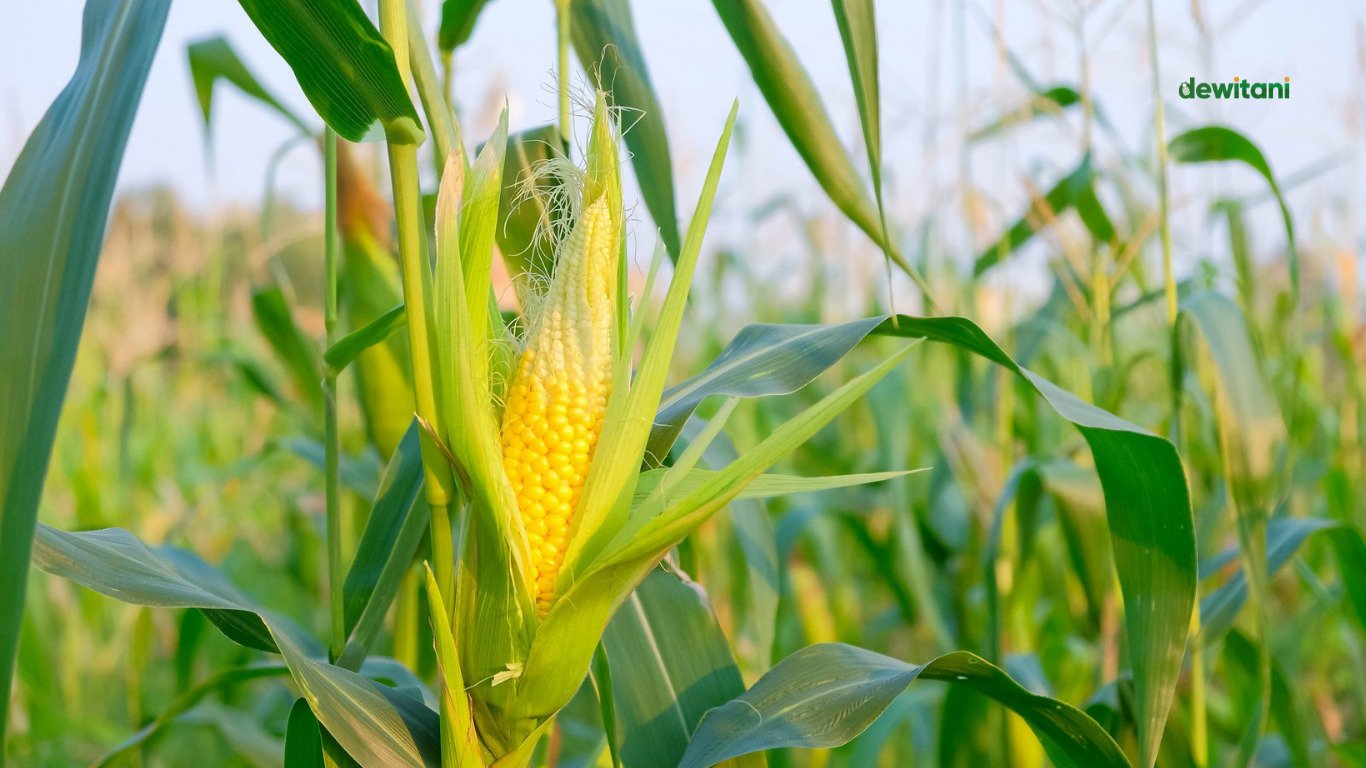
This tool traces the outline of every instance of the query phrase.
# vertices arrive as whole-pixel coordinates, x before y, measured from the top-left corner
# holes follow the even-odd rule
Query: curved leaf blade
[[[1174,162],[1191,163],[1238,161],[1248,166],[1264,178],[1277,202],[1287,237],[1287,256],[1293,293],[1298,297],[1300,282],[1300,264],[1295,242],[1293,219],[1280,187],[1263,153],[1250,139],[1232,128],[1218,125],[1209,125],[1189,130],[1171,139],[1168,146],[1170,157]]]
[[[833,747],[845,744],[869,726],[911,683],[920,678],[963,684],[1007,706],[1029,724],[1055,763],[1061,766],[1127,768],[1130,764],[1109,734],[1085,713],[1058,700],[1028,692],[1001,669],[968,652],[958,651],[918,666],[852,646],[830,643],[805,647],[776,666],[742,696],[706,714],[678,768],[706,768],[737,756],[783,747]]]
[[[624,0],[575,0],[570,7],[573,45],[585,70],[592,72],[613,106],[623,108],[633,115],[625,121],[624,135],[643,198],[671,258],[677,261],[681,242],[674,188],[672,162],[662,109],[654,88],[635,29],[629,4]]]
[[[979,356],[1019,375],[1061,416],[1078,428],[1090,447],[1103,491],[1115,565],[1126,607],[1125,620],[1135,681],[1137,720],[1145,757],[1154,757],[1173,700],[1185,650],[1196,587],[1196,555],[1191,504],[1180,456],[1169,441],[1081,400],[1015,362],[972,321],[957,317],[918,317],[900,315],[894,319],[884,316],[833,326],[760,327],[760,344],[752,337],[744,340],[744,356],[724,351],[717,361],[743,359],[743,363],[715,367],[726,375],[710,371],[673,389],[688,396],[665,401],[672,409],[657,416],[651,445],[666,448],[673,443],[669,434],[704,398],[713,394],[741,395],[786,387],[806,376],[808,381],[823,371],[808,367],[797,370],[772,365],[775,356],[791,338],[800,337],[813,345],[823,332],[841,343],[828,346],[824,357],[830,366],[865,338],[872,334],[939,341]]]
[[[9,565],[0,571],[0,697],[8,699],[21,622],[31,544],[55,431],[74,361],[104,235],[110,201],[132,123],[167,16],[170,0],[93,0],[85,6],[80,57],[70,81],[54,101],[28,139],[0,189],[0,328],[0,437],[0,560]],[[2,743],[10,708],[0,711],[0,739]]]
[[[34,561],[41,569],[122,601],[149,606],[199,608],[228,614],[248,629],[264,631],[283,658],[295,683],[322,725],[352,757],[363,765],[407,766],[433,768],[440,766],[437,715],[416,699],[349,670],[315,660],[304,642],[295,636],[287,621],[257,608],[234,590],[219,573],[187,553],[172,557],[159,557],[129,532],[118,528],[71,534],[42,525],[35,540]],[[189,573],[187,562],[199,563]]]
[[[401,77],[392,50],[355,0],[238,0],[252,22],[293,71],[306,97],[328,125],[347,141],[361,141],[373,124],[379,121],[392,143],[420,144],[424,136],[417,113]]]
[[[272,109],[307,134],[313,133],[306,123],[268,91],[250,71],[227,39],[221,34],[191,42],[186,51],[189,67],[206,133],[210,132],[214,87],[220,79],[229,82],[249,97]]]

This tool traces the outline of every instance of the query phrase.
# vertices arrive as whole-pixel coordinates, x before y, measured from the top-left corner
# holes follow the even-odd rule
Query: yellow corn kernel
[[[530,550],[528,582],[542,617],[548,612],[568,541],[570,528],[602,425],[611,384],[616,277],[616,237],[605,197],[588,206],[564,246],[542,306],[536,312],[505,399],[501,436],[504,467],[515,494]]]

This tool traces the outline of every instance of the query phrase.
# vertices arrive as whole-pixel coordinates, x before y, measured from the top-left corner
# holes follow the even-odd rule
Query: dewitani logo
[[[1182,99],[1247,99],[1252,100],[1275,99],[1290,99],[1290,77],[1286,76],[1282,82],[1251,82],[1236,76],[1231,82],[1197,82],[1194,76],[1179,84],[1178,93]]]

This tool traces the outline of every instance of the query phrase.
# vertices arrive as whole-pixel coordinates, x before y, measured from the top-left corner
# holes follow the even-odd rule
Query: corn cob
[[[575,513],[601,429],[611,385],[616,278],[616,236],[606,197],[601,197],[587,206],[579,222],[564,244],[548,290],[532,319],[530,332],[506,394],[501,433],[504,468],[513,489],[529,546],[528,582],[541,616],[548,612],[568,542]]]

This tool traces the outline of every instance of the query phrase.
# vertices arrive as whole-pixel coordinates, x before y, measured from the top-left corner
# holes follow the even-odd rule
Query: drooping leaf
[[[259,31],[289,65],[309,101],[327,124],[347,141],[360,141],[377,121],[392,143],[419,144],[424,136],[420,121],[399,73],[392,49],[367,17],[357,0],[238,0]]]
[[[675,387],[662,401],[650,443],[657,456],[668,450],[682,421],[709,395],[753,396],[781,392],[812,379],[871,334],[939,341],[979,356],[1020,376],[1061,416],[1078,428],[1090,447],[1104,495],[1115,565],[1126,607],[1125,618],[1135,682],[1137,714],[1144,755],[1154,757],[1172,701],[1184,653],[1195,595],[1196,563],[1192,514],[1184,471],[1174,446],[1167,440],[1082,401],[1014,361],[970,320],[955,317],[921,318],[902,315],[895,318],[875,317],[832,326],[754,326],[755,330],[737,335],[736,351],[728,348],[706,372]],[[803,355],[792,355],[795,338],[806,348],[822,348],[823,366],[802,363]]]
[[[887,244],[891,243],[886,220],[883,184],[881,122],[877,27],[873,0],[831,0],[844,49],[860,119],[880,228],[879,242]],[[889,248],[888,259],[892,258]]]
[[[91,0],[84,10],[81,50],[74,74],[30,135],[0,189],[0,345],[0,523],[0,595],[0,697],[8,700],[22,615],[31,543],[54,436],[83,326],[115,182],[129,132],[165,22],[170,0]],[[0,709],[1,743],[12,707]]]
[[[206,133],[211,135],[211,118],[215,85],[221,79],[233,84],[245,95],[272,109],[297,127],[302,133],[309,134],[311,130],[305,122],[281,102],[262,85],[242,61],[228,40],[221,34],[191,42],[187,49],[188,63]]]
[[[1276,178],[1260,149],[1248,138],[1232,128],[1216,125],[1209,125],[1189,130],[1171,139],[1168,148],[1172,161],[1182,163],[1195,163],[1233,161],[1242,162],[1261,175],[1268,185],[1279,207],[1287,238],[1287,261],[1294,295],[1298,298],[1300,283],[1300,264],[1296,246],[1293,219]]]
[[[324,728],[361,765],[410,766],[417,768],[437,768],[439,761],[437,716],[419,700],[346,669],[313,659],[312,643],[297,634],[286,621],[249,603],[217,572],[188,553],[164,549],[157,555],[126,530],[112,529],[72,534],[41,526],[35,539],[34,561],[41,569],[122,601],[149,606],[199,608],[224,616],[228,621],[216,624],[237,641],[250,634],[262,633],[282,656],[294,681]]]
[[[848,742],[871,724],[911,683],[920,677],[967,686],[1007,706],[1029,724],[1057,766],[1128,768],[1129,762],[1109,734],[1082,711],[1055,699],[1030,693],[1001,669],[970,653],[958,651],[918,666],[852,646],[831,643],[808,646],[784,660],[735,700],[706,714],[678,768],[706,768],[737,756],[783,747],[834,747]]]
[[[594,75],[599,87],[607,94],[611,105],[625,111],[622,117],[624,136],[643,198],[671,258],[677,259],[680,245],[671,156],[663,115],[635,30],[630,7],[626,0],[575,0],[570,6],[573,45],[585,70]]]
[[[713,0],[713,4],[737,49],[748,65],[753,79],[793,146],[836,207],[885,251],[893,262],[925,288],[921,277],[900,252],[895,243],[886,238],[877,207],[840,141],[817,89],[789,43],[770,16],[762,0]],[[860,43],[856,56],[862,61],[867,60],[866,43]],[[860,91],[872,87],[866,83],[859,83]],[[857,65],[861,72],[868,68],[864,65]]]

